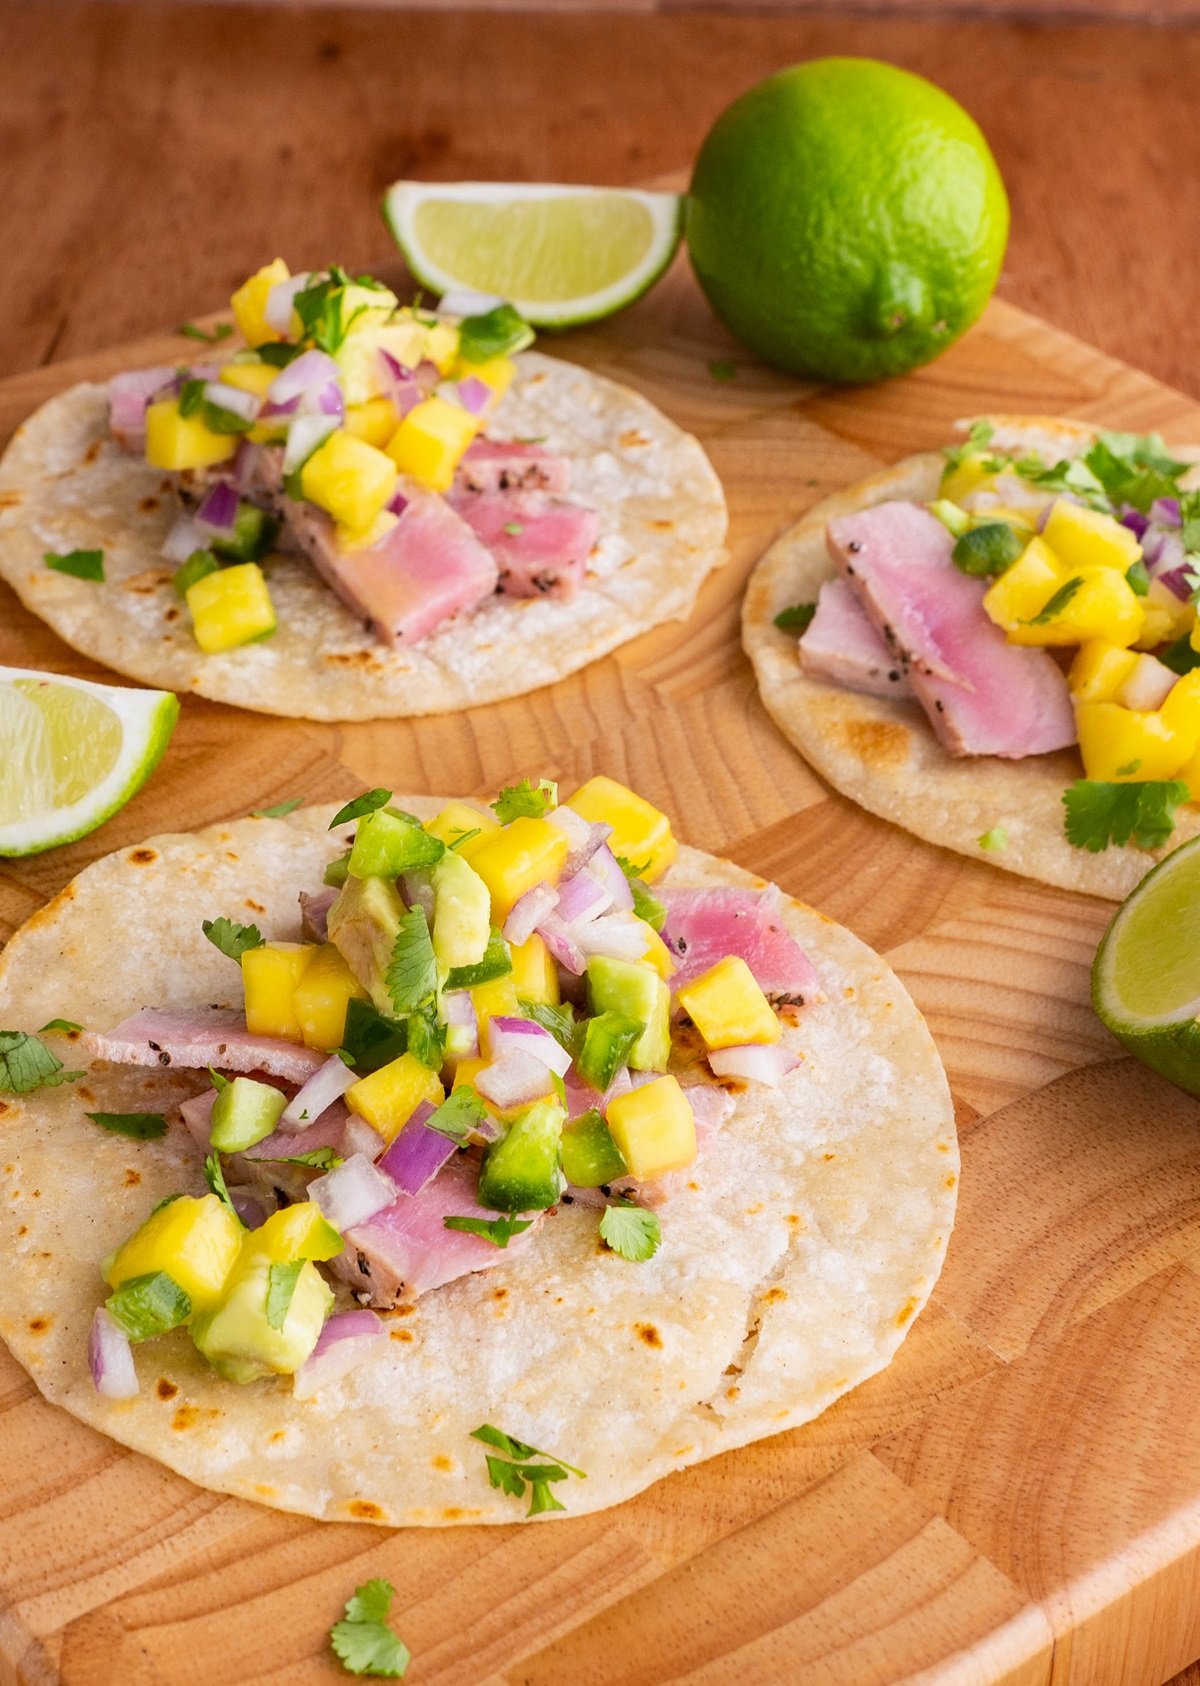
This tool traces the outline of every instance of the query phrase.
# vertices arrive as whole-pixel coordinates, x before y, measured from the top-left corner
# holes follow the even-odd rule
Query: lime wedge
[[[1145,877],[1118,911],[1099,946],[1092,972],[1092,995],[1097,1013],[1122,1044],[1139,1059],[1187,1091],[1200,1096],[1200,841],[1198,837],[1175,850]]]
[[[682,233],[684,200],[675,194],[537,184],[400,182],[386,190],[383,213],[412,273],[421,284],[441,294],[462,290],[507,300],[534,326],[564,327],[602,319],[634,301],[660,277],[677,250]]]
[[[77,679],[0,666],[0,857],[33,854],[76,839],[93,830],[131,799],[164,754],[180,709],[173,693],[101,685]]]

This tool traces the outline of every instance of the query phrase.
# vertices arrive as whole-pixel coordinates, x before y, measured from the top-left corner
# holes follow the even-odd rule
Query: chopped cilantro
[[[774,625],[781,630],[803,633],[811,623],[817,611],[817,604],[813,602],[806,602],[787,607],[774,617]]]
[[[85,1112],[85,1116],[107,1131],[137,1140],[147,1140],[160,1138],[166,1134],[167,1126],[165,1117],[160,1114],[145,1112],[118,1113],[114,1112]]]
[[[985,851],[999,853],[1006,849],[1009,841],[1009,834],[1007,828],[1000,826],[996,826],[981,834],[977,840],[978,846]]]
[[[334,1625],[330,1634],[331,1647],[348,1673],[393,1678],[403,1678],[411,1659],[411,1652],[387,1624],[387,1615],[396,1590],[385,1579],[374,1579],[357,1588],[345,1607],[345,1617]]]
[[[328,826],[330,830],[382,808],[391,800],[392,791],[380,788],[376,788],[361,795],[345,804],[335,815]]]
[[[472,1431],[472,1437],[502,1453],[502,1457],[488,1455],[486,1460],[491,1486],[518,1498],[524,1497],[527,1484],[531,1492],[531,1501],[527,1515],[532,1516],[544,1511],[566,1509],[554,1497],[549,1484],[564,1481],[570,1474],[586,1480],[585,1472],[548,1453],[516,1440],[487,1423]],[[544,1459],[549,1461],[538,1464],[527,1460]]]
[[[225,323],[218,323],[208,331],[194,323],[188,322],[180,325],[178,331],[183,337],[209,344],[214,344],[231,337],[234,331],[232,325]]]
[[[272,1262],[269,1268],[266,1302],[266,1317],[269,1327],[278,1331],[283,1329],[300,1275],[306,1262],[303,1258],[284,1263]]]
[[[640,868],[621,856],[616,856],[617,860],[629,883],[633,895],[635,915],[651,925],[655,931],[660,932],[665,922],[667,907],[649,889],[641,877],[644,866]]]
[[[1200,653],[1192,647],[1189,635],[1185,634],[1158,652],[1158,659],[1174,672],[1181,676],[1200,667]]]
[[[1085,780],[1076,781],[1064,794],[1065,828],[1069,843],[1099,853],[1112,843],[1122,847],[1132,839],[1140,847],[1153,850],[1167,841],[1174,829],[1176,808],[1189,797],[1188,786],[1181,781],[1149,781],[1125,784]]]
[[[1143,763],[1141,758],[1135,758],[1116,769],[1118,777],[1132,778],[1140,769]]]
[[[405,1052],[407,1047],[407,1026],[405,1021],[391,1019],[383,1015],[369,1002],[352,999],[348,1002],[342,1037],[343,1046],[339,1051],[348,1064],[364,1075],[369,1075]]]
[[[557,784],[550,780],[540,780],[535,788],[530,778],[525,778],[519,784],[502,788],[497,798],[491,805],[501,824],[507,824],[519,817],[541,818],[558,804]]]
[[[159,1271],[135,1276],[122,1283],[106,1302],[105,1308],[112,1319],[131,1341],[139,1342],[165,1332],[187,1321],[192,1312],[192,1302],[185,1290],[166,1272]]]
[[[204,380],[189,378],[182,381],[178,401],[180,416],[187,420],[201,410],[204,402]]]
[[[493,1220],[486,1220],[460,1216],[448,1216],[443,1219],[444,1227],[450,1230],[472,1233],[487,1239],[500,1248],[506,1248],[510,1239],[531,1227],[532,1220],[524,1220],[503,1216]]]
[[[960,445],[946,447],[943,452],[946,465],[944,475],[960,465],[967,458],[984,452],[989,444],[995,432],[994,425],[984,419],[971,424],[965,441]],[[994,464],[997,468],[1003,459],[994,458]]]
[[[324,1171],[333,1170],[343,1163],[343,1158],[331,1147],[323,1146],[298,1155],[278,1157],[265,1157],[255,1156],[255,1163],[268,1164],[287,1164]]]
[[[313,278],[307,287],[295,294],[293,304],[303,326],[303,336],[331,356],[338,351],[355,321],[370,308],[365,304],[360,304],[347,316],[345,312],[346,290],[351,284],[379,289],[382,285],[368,277],[356,278],[353,284],[350,276],[340,266],[332,265],[326,273]]]
[[[104,550],[96,549],[76,549],[66,553],[44,553],[44,561],[47,568],[90,582],[105,583]]]
[[[1181,523],[1181,535],[1185,550],[1190,556],[1200,551],[1200,490],[1181,491],[1178,495]]]
[[[1125,577],[1126,581],[1136,596],[1143,597],[1148,596],[1150,579],[1147,567],[1143,561],[1139,560],[1133,563],[1126,572]]]
[[[453,834],[448,847],[453,850],[460,850],[465,843],[480,835],[482,828],[477,827],[470,830],[456,830]]]
[[[412,907],[401,917],[385,981],[396,1014],[408,1014],[431,1001],[438,987],[437,966],[425,911],[421,906]]]
[[[204,1160],[204,1176],[210,1190],[230,1212],[237,1216],[236,1210],[226,1184],[218,1153],[215,1151]]]
[[[296,359],[304,349],[301,344],[284,341],[264,343],[257,348],[256,360],[276,368],[283,368]]]
[[[459,356],[465,364],[480,364],[501,356],[511,356],[525,349],[534,342],[534,330],[511,304],[504,303],[484,313],[464,317],[459,325]]]
[[[1069,604],[1084,584],[1083,576],[1074,576],[1055,591],[1036,615],[1026,620],[1022,620],[1019,624],[1035,626],[1048,624]]]
[[[708,363],[708,371],[711,377],[718,382],[725,383],[733,381],[736,377],[737,371],[735,365],[727,360],[715,360]]]
[[[574,1010],[568,1002],[557,1006],[544,1003],[536,1003],[521,999],[519,1003],[523,1016],[532,1020],[550,1033],[568,1052],[572,1052],[575,1032]]]
[[[471,1084],[463,1084],[452,1091],[425,1122],[425,1128],[436,1131],[461,1146],[465,1144],[473,1130],[484,1123],[487,1117],[486,1107]]]
[[[472,965],[451,968],[446,976],[444,988],[449,991],[474,987],[506,975],[512,971],[511,951],[507,942],[499,930],[492,926],[485,952],[480,961]]]
[[[644,1262],[656,1253],[661,1243],[661,1225],[657,1214],[630,1203],[608,1205],[600,1221],[599,1233],[606,1246],[623,1258],[632,1262]]]
[[[408,1051],[421,1064],[433,1072],[439,1072],[445,1061],[445,1027],[438,1022],[434,1007],[430,1005],[409,1014],[406,1022]]]
[[[222,916],[215,919],[202,921],[202,933],[226,956],[240,963],[241,957],[248,950],[262,946],[265,940],[257,924],[241,925]]]
[[[61,1032],[65,1033],[80,1032],[85,1028],[77,1023],[61,1018],[56,1018],[49,1021],[41,1027],[39,1034],[44,1034],[50,1032]]]
[[[84,1075],[83,1071],[64,1071],[62,1062],[35,1035],[17,1031],[0,1031],[0,1092],[22,1094],[31,1092],[43,1086],[54,1087],[66,1082],[73,1082]]]
[[[252,817],[278,818],[286,816],[302,805],[304,798],[294,798],[285,800],[260,810],[252,811]]]

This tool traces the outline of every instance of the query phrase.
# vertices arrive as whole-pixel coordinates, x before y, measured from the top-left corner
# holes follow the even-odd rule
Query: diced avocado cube
[[[329,940],[338,948],[358,982],[366,989],[379,1012],[387,1016],[395,1013],[391,997],[386,985],[386,975],[405,908],[395,884],[383,877],[357,877],[350,875],[326,917]]]
[[[444,1098],[444,1091],[438,1075],[406,1051],[398,1058],[352,1085],[345,1095],[346,1103],[353,1112],[362,1117],[388,1142],[395,1137],[421,1102],[427,1100],[437,1107]]]
[[[432,940],[437,963],[446,969],[477,965],[484,957],[491,932],[491,899],[488,887],[472,867],[453,850],[447,850],[433,870],[432,883],[435,899]]]
[[[599,774],[589,780],[566,801],[566,805],[589,821],[607,823],[614,828],[608,844],[614,854],[629,860],[647,883],[660,876],[675,859],[677,848],[668,817],[639,795],[611,778]]]
[[[253,503],[243,500],[239,502],[232,534],[225,537],[213,537],[210,548],[219,555],[247,561],[258,561],[270,548],[279,532],[279,521]]]
[[[295,1007],[295,989],[316,952],[316,944],[268,943],[245,951],[241,958],[247,1027],[252,1033],[298,1042],[303,1039]]]
[[[557,1102],[540,1101],[516,1116],[504,1137],[487,1148],[481,1169],[478,1190],[479,1205],[493,1211],[510,1213],[545,1209],[556,1203],[564,1186],[560,1166],[560,1145],[565,1112]]]
[[[205,653],[220,653],[270,636],[276,629],[276,616],[264,575],[258,563],[246,562],[211,572],[194,581],[185,592],[185,600],[191,615],[196,642]]]
[[[300,1269],[280,1328],[271,1327],[267,1307],[273,1261],[265,1253],[250,1251],[241,1257],[218,1305],[192,1321],[192,1337],[197,1348],[221,1375],[242,1384],[273,1373],[293,1374],[312,1352],[335,1297],[312,1262],[305,1262]]]
[[[694,1113],[675,1076],[663,1076],[610,1101],[606,1109],[606,1122],[631,1175],[642,1181],[685,1167],[693,1162],[697,1153]]]
[[[737,956],[728,956],[678,991],[678,1001],[700,1031],[708,1048],[715,1049],[752,1044],[769,1044],[779,1041],[782,1033],[781,1023],[744,959]]]
[[[245,1076],[237,1076],[220,1089],[214,1102],[211,1116],[210,1139],[213,1147],[223,1153],[241,1152],[272,1134],[287,1103],[287,1096],[272,1086]]]
[[[319,946],[294,989],[294,1010],[305,1045],[314,1049],[329,1050],[338,1047],[342,1041],[348,1006],[351,999],[366,1000],[366,992],[358,982],[337,947],[329,943]]]
[[[418,825],[382,807],[359,821],[348,865],[349,874],[359,878],[379,877],[395,879],[402,873],[433,865],[440,860],[445,851],[444,846]]]
[[[606,1186],[627,1172],[627,1166],[608,1126],[597,1110],[592,1109],[566,1125],[563,1130],[561,1146],[562,1169],[568,1183],[576,1187],[587,1188]]]
[[[592,956],[587,963],[587,985],[591,1011],[597,1015],[610,1012],[643,1024],[646,1028],[629,1052],[628,1063],[635,1070],[666,1070],[670,1054],[670,992],[668,986],[651,966],[605,956]]]
[[[154,1211],[131,1237],[103,1262],[102,1275],[113,1289],[132,1278],[164,1271],[187,1293],[197,1312],[215,1304],[238,1257],[245,1231],[236,1216],[212,1193],[201,1197],[181,1196]]]
[[[644,1034],[646,1026],[643,1021],[609,1010],[587,1020],[576,1061],[579,1073],[587,1083],[600,1092],[607,1090],[621,1065],[627,1061],[634,1046]]]
[[[952,550],[952,560],[961,571],[973,577],[988,578],[1000,575],[1018,559],[1025,547],[1026,540],[1004,521],[990,521],[969,529],[958,537]]]

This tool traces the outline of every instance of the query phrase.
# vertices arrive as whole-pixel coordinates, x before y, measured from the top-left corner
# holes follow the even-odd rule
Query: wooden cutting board
[[[319,800],[381,783],[402,791],[483,792],[530,771],[573,782],[603,769],[670,809],[684,839],[771,877],[847,924],[891,959],[929,1019],[956,1095],[964,1155],[959,1216],[942,1282],[893,1365],[812,1425],[673,1477],[615,1511],[540,1527],[395,1532],[306,1521],[198,1489],[47,1406],[0,1348],[0,1680],[92,1686],[338,1681],[325,1636],[355,1584],[384,1575],[398,1588],[395,1623],[414,1652],[414,1684],[725,1682],[867,1686],[898,1681],[1155,1686],[1200,1653],[1200,1109],[1121,1055],[1087,1006],[1088,963],[1111,909],[918,844],[824,789],[765,717],[738,641],[738,606],[746,574],[773,534],[818,499],[903,454],[943,443],[956,418],[990,408],[1069,415],[1200,440],[1200,411],[1193,402],[1003,304],[933,368],[874,390],[826,391],[762,371],[721,336],[682,269],[612,324],[562,340],[561,353],[636,385],[703,440],[728,490],[732,559],[709,583],[689,624],[655,631],[549,691],[459,716],[339,727],[288,722],[188,699],[170,754],[146,790],[98,834],[71,848],[0,868],[0,940],[91,859],[159,830],[196,827],[296,795]],[[37,403],[76,379],[188,353],[187,341],[165,339],[34,372],[0,385],[0,438]],[[0,586],[0,661],[106,678],[36,623]]]

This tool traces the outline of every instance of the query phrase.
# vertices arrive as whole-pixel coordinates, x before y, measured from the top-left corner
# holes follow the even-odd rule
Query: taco
[[[890,1361],[935,1284],[953,1220],[959,1159],[947,1082],[924,1022],[889,967],[848,932],[729,863],[675,844],[665,815],[611,780],[594,778],[563,805],[550,785],[512,787],[488,808],[373,793],[336,817],[317,809],[156,838],[93,864],[11,941],[0,968],[0,1025],[0,1072],[5,1087],[0,1332],[48,1400],[205,1486],[318,1517],[406,1524],[495,1523],[609,1507],[673,1471],[809,1419]]]
[[[1200,831],[1200,637],[1196,628],[1194,550],[1200,550],[1200,493],[1190,490],[1193,452],[1168,452],[1159,438],[1107,433],[1071,421],[999,417],[973,424],[965,444],[907,459],[816,507],[769,548],[751,578],[743,608],[743,636],[764,704],[789,739],[837,790],[920,837],[1050,884],[1114,898],[1124,897],[1161,853]]]
[[[19,429],[0,463],[0,577],[69,644],[112,668],[151,684],[280,715],[330,720],[438,713],[521,694],[561,678],[652,626],[688,615],[705,575],[723,559],[726,514],[721,487],[699,444],[638,395],[574,365],[527,350],[533,331],[507,306],[456,320],[402,305],[382,284],[338,270],[292,277],[279,259],[242,286],[231,301],[246,346],[232,352],[220,341],[194,365],[133,371],[103,386],[82,383],[48,402]]]

